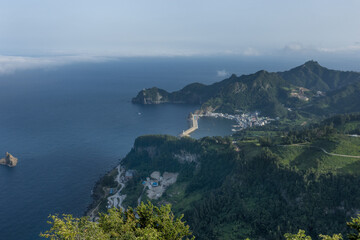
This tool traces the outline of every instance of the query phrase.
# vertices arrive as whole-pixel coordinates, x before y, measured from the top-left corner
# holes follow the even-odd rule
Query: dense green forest
[[[360,158],[346,156],[360,156],[360,138],[356,136],[360,129],[360,113],[334,116],[319,123],[286,131],[275,124],[265,126],[266,131],[260,127],[247,130],[231,137],[207,137],[197,140],[190,138],[179,138],[171,136],[157,135],[142,136],[136,139],[134,147],[121,163],[128,169],[136,169],[136,175],[128,183],[123,191],[127,194],[124,205],[136,207],[138,198],[144,191],[141,182],[154,171],[180,173],[176,183],[170,186],[160,198],[152,200],[153,204],[160,205],[170,203],[176,216],[184,213],[184,217],[197,239],[243,239],[248,237],[254,239],[283,239],[284,234],[289,232],[293,233],[302,228],[312,237],[317,237],[320,233],[348,235],[349,230],[344,223],[360,212]],[[181,156],[190,156],[192,161],[180,161]],[[143,195],[142,201],[150,200]],[[320,150],[325,149],[327,153]]]

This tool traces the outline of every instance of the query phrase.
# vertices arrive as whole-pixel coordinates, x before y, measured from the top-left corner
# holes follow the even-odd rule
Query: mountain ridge
[[[258,71],[252,74],[237,76],[234,74],[224,80],[208,85],[197,83],[190,84],[179,90],[170,93],[165,90],[155,87],[140,91],[137,96],[132,99],[132,103],[145,104],[178,103],[193,104],[201,104],[201,111],[220,111],[226,113],[233,113],[237,111],[259,111],[264,115],[275,116],[285,116],[288,114],[287,109],[296,109],[300,107],[307,110],[307,105],[314,105],[321,109],[321,99],[325,94],[331,97],[333,92],[340,91],[350,85],[360,90],[360,85],[356,84],[360,82],[360,73],[352,71],[344,71],[332,70],[322,66],[318,62],[311,60],[299,66],[283,72],[270,72],[263,70]],[[337,102],[344,101],[339,105],[345,105],[349,100],[344,96],[339,98],[339,93]],[[330,107],[324,112],[342,112]],[[355,106],[348,111],[358,111],[359,107]],[[330,102],[333,100],[326,100]]]

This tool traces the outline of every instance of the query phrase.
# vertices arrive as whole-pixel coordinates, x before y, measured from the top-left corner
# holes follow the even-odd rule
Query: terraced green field
[[[272,151],[277,154],[280,159],[281,164],[295,170],[305,171],[313,169],[318,169],[316,170],[323,173],[330,172],[340,174],[354,174],[358,175],[360,172],[360,158],[356,158],[336,156],[332,156],[325,153],[322,150],[314,147],[319,147],[324,149],[328,152],[331,153],[355,156],[360,156],[360,138],[337,134],[329,139],[324,139],[311,143],[303,145],[294,145],[273,147]]]

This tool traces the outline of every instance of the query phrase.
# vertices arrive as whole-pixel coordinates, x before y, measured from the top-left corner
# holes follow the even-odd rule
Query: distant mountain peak
[[[306,62],[305,61],[304,65],[320,65],[317,61],[311,60],[310,60]]]
[[[282,73],[279,74],[281,74],[290,72],[296,74],[301,73],[313,74],[317,75],[321,73],[320,72],[328,70],[328,69],[320,65],[317,61],[311,60],[310,60],[297,67],[291,69]]]
[[[262,76],[270,74],[268,71],[264,70],[259,70],[261,71],[258,71],[253,75],[258,76]]]
[[[230,77],[230,79],[238,78],[237,77],[237,75],[233,73]]]
[[[311,60],[306,62],[300,67],[304,67],[312,69],[320,68],[324,68],[324,67],[320,65],[317,61]]]

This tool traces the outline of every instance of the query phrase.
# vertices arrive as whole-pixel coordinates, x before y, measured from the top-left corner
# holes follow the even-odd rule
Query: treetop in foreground
[[[141,203],[136,210],[129,208],[124,212],[114,208],[109,210],[107,214],[102,214],[97,222],[90,222],[87,217],[75,218],[70,215],[64,215],[60,217],[53,215],[50,216],[51,220],[49,222],[52,226],[50,230],[40,234],[41,237],[63,240],[106,240],[110,239],[125,240],[183,240],[195,239],[189,229],[189,226],[182,221],[182,216],[177,219],[171,211],[171,205],[165,205],[158,208],[149,202],[147,204]]]
[[[353,218],[352,217],[351,222],[346,222],[347,226],[353,230],[353,232],[347,235],[348,239],[351,240],[360,240],[360,213],[357,217],[358,218]],[[284,236],[286,240],[310,240],[313,239],[309,236],[305,234],[305,231],[300,229],[297,234],[286,233]],[[320,234],[319,237],[322,240],[343,240],[343,238],[342,234],[333,234],[332,236]]]

